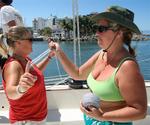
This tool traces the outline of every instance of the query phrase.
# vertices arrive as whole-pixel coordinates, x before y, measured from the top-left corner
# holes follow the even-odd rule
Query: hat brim
[[[91,18],[93,19],[93,20],[97,22],[102,19],[106,19],[110,21],[114,22],[123,26],[129,29],[133,32],[138,34],[142,34],[141,33],[139,29],[136,25],[137,24],[135,24],[131,21],[127,19],[122,16],[121,16],[118,14],[117,14],[110,12],[103,12],[98,14],[97,14]]]

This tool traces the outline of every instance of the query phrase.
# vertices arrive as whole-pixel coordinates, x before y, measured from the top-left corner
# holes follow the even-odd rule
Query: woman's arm
[[[55,54],[61,63],[64,69],[73,79],[80,80],[86,80],[87,77],[89,73],[92,69],[93,66],[99,55],[99,52],[98,52],[92,56],[89,60],[82,65],[83,66],[78,67],[69,59],[63,51],[58,44],[59,43],[51,42],[49,44],[50,48],[52,48],[52,52],[53,50]]]
[[[90,108],[91,111],[87,111],[81,104],[81,110],[91,117],[101,121],[108,121],[121,122],[125,122],[137,120],[142,119],[146,117],[147,109],[147,99],[146,90],[143,77],[142,76],[139,69],[137,64],[133,61],[127,61],[123,63],[116,75],[116,81],[120,91],[126,103],[126,106],[120,109],[108,111],[109,112],[103,112],[99,109],[94,108]]]
[[[47,65],[48,65],[49,61],[51,60],[54,55],[55,54],[50,52],[49,55],[40,62],[37,64],[37,67],[42,71],[44,71],[45,70]]]
[[[26,72],[24,73],[22,68],[20,64],[18,62],[14,61],[6,65],[6,66],[3,71],[3,74],[4,80],[6,84],[6,92],[9,98],[12,99],[17,99],[21,97],[27,90],[33,86],[35,81],[35,77],[31,74],[28,72]]]
[[[131,60],[124,62],[120,68],[116,76],[116,81],[117,81],[120,92],[127,104],[127,106],[121,109],[112,111],[111,112],[107,112],[103,114],[103,118],[108,120],[115,121],[131,121],[135,120],[142,119],[146,116],[147,108],[147,99],[146,90],[144,82],[144,80],[141,74],[138,66],[137,63]]]

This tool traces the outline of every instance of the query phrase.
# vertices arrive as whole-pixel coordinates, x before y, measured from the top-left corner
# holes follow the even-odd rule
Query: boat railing
[[[65,74],[66,75],[63,75],[59,76],[61,75],[57,76],[45,77],[44,76],[45,86],[53,86],[62,85],[63,84],[64,85],[68,83],[64,82],[69,78],[71,78],[69,76]],[[0,85],[0,90],[3,90],[3,86],[1,82]]]
[[[68,85],[72,88],[76,88],[74,89],[79,88],[83,88],[80,86],[87,84],[86,81],[74,80],[69,76],[66,74],[65,75],[57,76],[45,77],[45,86],[49,86],[52,87],[60,85]],[[146,87],[150,87],[150,80],[145,80],[145,85]],[[3,90],[3,86],[1,82],[0,85],[0,90]]]

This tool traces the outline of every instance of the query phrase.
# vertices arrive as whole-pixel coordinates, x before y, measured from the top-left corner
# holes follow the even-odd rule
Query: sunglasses
[[[27,38],[25,39],[20,39],[23,40],[27,40],[31,42],[33,41],[33,38]]]
[[[98,25],[97,27],[97,31],[101,33],[105,32],[110,29],[110,26],[106,26]]]

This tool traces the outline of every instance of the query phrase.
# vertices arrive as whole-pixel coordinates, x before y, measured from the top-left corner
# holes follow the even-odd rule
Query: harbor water
[[[136,58],[139,63],[141,71],[143,75],[145,80],[150,80],[150,69],[149,65],[150,61],[150,41],[140,41],[136,42],[132,42],[132,47],[136,49],[136,53],[137,57]],[[78,66],[82,64],[92,55],[97,51],[100,49],[97,44],[96,42],[92,41],[88,41],[84,42],[81,42],[80,47],[81,52],[80,56],[81,60],[81,64],[78,62],[80,62],[79,60],[78,47],[76,52],[77,64]],[[45,71],[44,72],[44,76],[46,77],[50,77],[55,76],[62,75],[66,74],[58,60],[56,58],[52,58],[49,63]],[[33,42],[33,51],[30,55],[30,56],[33,60],[35,58],[46,50],[48,49],[48,45],[46,41],[40,41],[36,42],[37,41]],[[73,46],[73,42],[61,42],[60,44],[62,48],[70,59],[73,61],[74,61],[74,55]]]

